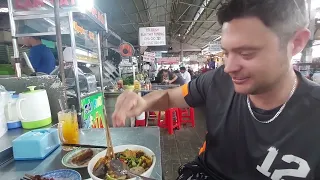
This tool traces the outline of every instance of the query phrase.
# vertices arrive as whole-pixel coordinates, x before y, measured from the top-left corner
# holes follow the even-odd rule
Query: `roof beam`
[[[185,21],[181,21],[177,22],[173,21],[167,21],[168,22],[176,24],[191,23],[206,23],[208,22],[215,23],[218,21],[206,20],[197,20],[189,21],[191,20],[187,20]],[[147,22],[132,22],[120,24],[121,25],[132,25],[137,24],[135,25],[143,24],[147,24],[151,22],[149,21]],[[156,23],[164,23],[165,21],[153,21]],[[193,25],[195,26],[193,27],[201,27],[199,26]],[[163,15],[167,15],[167,13],[165,14],[161,14]]]
[[[139,18],[141,22],[145,22],[144,21],[142,18],[141,14],[139,12],[138,6],[137,5],[135,1],[136,0],[133,0],[133,2],[138,13]]]
[[[211,10],[213,9],[211,8],[204,11],[213,11],[212,12],[208,14],[207,12],[206,12],[205,19],[206,21],[207,17],[210,17],[215,11],[216,13],[216,9]],[[198,20],[199,19],[204,16],[203,13],[199,16]],[[208,4],[206,5],[209,6],[211,6],[209,5],[213,2],[212,1]],[[193,29],[197,26],[193,26],[195,27],[192,27],[193,32],[195,30]],[[203,27],[201,27],[202,26],[203,22],[198,29]],[[190,38],[188,40],[186,39],[187,42],[188,41],[190,40]],[[219,4],[222,2],[220,1],[221,2],[217,4]],[[210,27],[211,28],[213,25]]]
[[[128,14],[123,7],[120,1],[119,3],[120,7],[131,23],[133,23],[133,22]],[[133,25],[132,25],[135,30],[137,31],[137,28]]]
[[[191,6],[202,8],[211,10],[215,10],[215,9],[207,7],[200,6],[193,4],[188,3],[180,1],[178,2],[181,4],[185,4]]]
[[[149,0],[144,0],[143,3],[145,8],[147,12],[148,17],[150,24],[149,22],[149,26],[152,26],[152,19],[150,11],[150,9],[154,2],[154,0],[153,1],[149,7],[148,4]],[[153,8],[155,9],[158,7]]]

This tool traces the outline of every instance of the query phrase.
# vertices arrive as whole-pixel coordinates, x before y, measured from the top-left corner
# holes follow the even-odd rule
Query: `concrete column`
[[[183,62],[184,53],[183,52],[183,43],[181,40],[180,45],[180,62]]]

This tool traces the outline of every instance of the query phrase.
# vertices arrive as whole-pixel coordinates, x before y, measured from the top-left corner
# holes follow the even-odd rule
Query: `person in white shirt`
[[[191,76],[189,72],[185,70],[187,69],[184,67],[180,67],[180,71],[183,79],[184,79],[184,83],[187,84],[191,81]]]

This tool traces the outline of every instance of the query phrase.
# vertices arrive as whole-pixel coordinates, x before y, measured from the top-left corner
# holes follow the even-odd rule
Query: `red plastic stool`
[[[180,116],[180,121],[181,125],[189,123],[191,123],[191,126],[194,127],[195,127],[194,111],[194,108],[179,108]]]
[[[139,116],[136,117],[135,122],[135,127],[146,127],[147,126],[147,122],[146,113],[145,112],[143,113]]]
[[[149,111],[151,112],[146,112],[147,116],[146,114],[147,120],[148,124],[151,120],[152,122],[152,123],[156,124],[158,118],[155,112]]]
[[[144,120],[136,120],[135,123],[135,127],[146,127],[146,121]]]
[[[159,112],[158,117],[158,126],[161,128],[167,128],[168,130],[168,132],[171,136],[173,133],[175,128],[180,129],[181,126],[180,121],[180,116],[179,109],[177,108],[171,108],[165,111],[165,120],[161,119],[161,111]]]

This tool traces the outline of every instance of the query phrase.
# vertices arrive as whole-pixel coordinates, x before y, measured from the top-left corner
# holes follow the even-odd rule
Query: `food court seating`
[[[180,123],[180,113],[179,108],[170,108],[164,112],[164,118],[162,115],[161,117],[162,113],[160,110],[158,113],[158,126],[161,128],[167,128],[170,135],[172,135],[174,131],[174,129],[180,129],[181,124]]]
[[[180,118],[181,118],[180,121],[181,125],[185,124],[190,123],[192,127],[195,127],[194,111],[194,108],[179,108]]]

